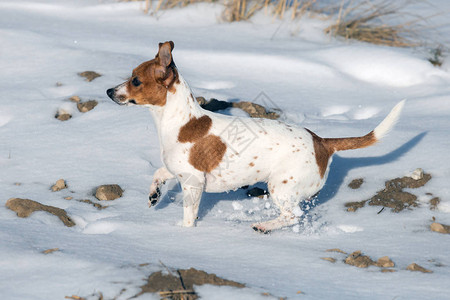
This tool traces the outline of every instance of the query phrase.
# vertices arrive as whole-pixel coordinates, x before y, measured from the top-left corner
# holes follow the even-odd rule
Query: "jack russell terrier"
[[[167,179],[177,178],[182,187],[184,213],[183,226],[189,227],[194,226],[197,218],[200,200],[203,192],[223,192],[266,181],[271,198],[280,210],[280,215],[273,220],[252,224],[254,230],[265,233],[297,223],[301,214],[298,203],[309,199],[321,190],[327,178],[333,154],[338,151],[367,147],[374,144],[389,132],[398,119],[405,102],[404,100],[397,104],[383,121],[372,132],[360,137],[336,138],[322,138],[305,128],[288,125],[276,120],[244,118],[218,114],[202,109],[194,98],[189,86],[180,74],[172,58],[173,42],[159,43],[159,50],[154,59],[143,63],[133,70],[131,78],[118,86],[107,90],[107,95],[116,103],[122,105],[141,105],[149,108],[156,124],[160,144],[163,167],[155,171],[150,189],[149,206],[156,205],[160,197],[160,188]],[[253,140],[257,142],[247,147],[241,147]]]

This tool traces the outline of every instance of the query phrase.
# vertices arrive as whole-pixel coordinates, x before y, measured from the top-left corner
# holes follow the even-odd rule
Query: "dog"
[[[299,203],[310,199],[322,189],[327,178],[333,154],[338,151],[362,148],[373,145],[389,132],[396,123],[406,101],[399,102],[376,128],[364,136],[341,138],[322,138],[308,129],[289,125],[276,120],[247,118],[223,115],[204,110],[194,98],[190,88],[177,69],[172,56],[174,45],[172,41],[159,43],[159,49],[154,59],[143,63],[133,70],[132,75],[126,82],[107,90],[107,95],[116,103],[122,105],[138,105],[148,107],[156,124],[160,145],[163,167],[155,171],[150,189],[149,206],[156,205],[161,195],[160,188],[168,179],[176,178],[180,183],[183,194],[183,226],[190,227],[195,226],[202,192],[221,192],[233,190],[260,182],[266,182],[270,197],[280,210],[280,215],[272,220],[252,224],[253,230],[265,233],[298,223],[300,214]]]

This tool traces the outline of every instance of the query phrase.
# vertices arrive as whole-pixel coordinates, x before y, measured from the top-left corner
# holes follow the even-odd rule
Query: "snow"
[[[275,20],[261,13],[248,22],[222,23],[217,20],[222,10],[221,6],[203,3],[161,12],[154,16],[142,14],[142,3],[87,0],[1,0],[0,41],[0,191],[0,293],[3,299],[61,299],[71,295],[88,296],[100,291],[106,299],[127,299],[137,294],[147,275],[162,268],[160,262],[172,268],[198,268],[247,285],[246,289],[204,286],[197,288],[204,299],[262,299],[263,291],[278,297],[316,299],[447,299],[450,277],[449,236],[428,231],[432,217],[443,224],[450,224],[450,159],[450,76],[448,59],[441,68],[432,67],[421,52],[332,39],[321,33],[328,21],[306,18],[295,22]],[[282,120],[307,127],[322,137],[360,136],[373,129],[401,99],[408,99],[395,129],[377,145],[369,148],[339,153],[334,157],[328,181],[315,203],[304,204],[301,224],[267,235],[256,234],[250,227],[251,223],[272,218],[278,213],[269,200],[248,199],[244,190],[203,196],[197,228],[181,228],[182,208],[179,186],[171,180],[161,191],[167,196],[154,208],[147,208],[147,195],[153,172],[161,165],[157,134],[148,110],[137,107],[120,107],[107,98],[105,91],[123,81],[138,64],[155,56],[159,41],[175,41],[174,57],[176,64],[196,95],[232,101],[258,101],[261,92],[268,96],[268,103],[281,110]],[[397,214],[370,205],[351,214],[344,209],[344,202],[365,200],[384,187],[384,181],[410,173],[419,167],[434,177],[425,187],[413,191],[422,202],[419,208]],[[27,198],[65,209],[77,225],[68,229],[54,216],[39,211],[22,220],[3,205],[11,197]],[[375,259],[387,255],[396,263],[396,273],[381,273],[378,268],[359,269],[342,263],[344,255],[324,252],[331,248],[339,248],[349,253],[358,250]],[[125,190],[123,198],[101,204],[109,206],[101,211],[78,200],[91,199],[96,185],[117,183]],[[442,21],[450,9],[448,2],[435,0],[425,11],[420,5],[410,6],[411,12],[439,13]],[[100,101],[93,111],[81,114],[68,98],[74,95]],[[404,270],[412,261],[434,271],[431,275]],[[104,75],[88,83],[76,73],[92,70]],[[442,199],[436,211],[429,211],[426,192]],[[61,177],[67,181],[68,189],[51,193],[50,186]],[[59,109],[73,114],[72,119],[62,122],[53,117]],[[355,178],[364,178],[365,182],[359,190],[348,189],[347,184]],[[435,29],[448,38],[450,27],[446,25]],[[331,255],[338,260],[334,265],[319,258]],[[44,250],[57,247],[61,250],[43,255]],[[157,299],[154,295],[145,294],[137,299]],[[225,113],[236,115],[243,113],[233,108]]]

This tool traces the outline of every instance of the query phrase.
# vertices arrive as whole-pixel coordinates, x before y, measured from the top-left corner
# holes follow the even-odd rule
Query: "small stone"
[[[86,71],[84,72],[78,73],[79,76],[86,78],[86,81],[90,82],[97,78],[98,77],[102,76],[102,75],[93,71]]]
[[[432,231],[445,234],[450,234],[450,226],[448,225],[441,224],[436,222],[433,222],[430,226],[431,231]]]
[[[65,226],[70,227],[76,225],[68,216],[65,210],[52,206],[48,206],[32,200],[28,199],[15,198],[11,198],[6,202],[5,206],[12,210],[16,212],[18,217],[24,218],[27,217],[36,211],[45,211],[50,213],[56,216],[63,222]]]
[[[77,103],[81,101],[81,98],[78,96],[75,95],[69,98],[70,101],[75,102]]]
[[[376,265],[376,263],[367,256],[365,256],[361,254],[361,251],[355,251],[347,257],[344,261],[347,264],[355,266],[361,268],[366,268],[372,265]]]
[[[429,200],[430,208],[430,210],[436,210],[438,205],[439,205],[440,201],[440,198],[438,197],[433,197],[433,198]]]
[[[419,168],[418,168],[412,172],[409,176],[410,177],[415,180],[420,180],[424,177],[424,173],[423,169]]]
[[[424,268],[421,266],[415,263],[413,263],[407,266],[407,270],[414,271],[419,271],[425,273],[432,273],[432,271]]]
[[[334,263],[336,262],[336,259],[331,257],[321,257],[322,260],[324,260]]]
[[[74,198],[70,196],[63,198],[66,200],[71,200]]]
[[[122,188],[118,185],[117,184],[113,184],[111,185],[105,185],[99,186],[96,190],[95,197],[99,200],[114,200],[123,196],[123,192]]]
[[[78,102],[77,105],[78,110],[83,113],[87,112],[91,110],[97,106],[98,102],[95,100],[90,100],[86,102]]]
[[[377,266],[380,267],[385,268],[394,267],[395,265],[393,261],[387,256],[386,256],[379,258],[377,262]]]
[[[56,82],[55,86],[58,87],[60,87],[64,85],[60,82]]]
[[[61,121],[65,121],[69,120],[72,116],[72,115],[65,111],[61,109],[55,114],[55,118]]]
[[[360,179],[355,179],[351,181],[348,185],[351,189],[356,189],[360,188],[364,181],[364,179],[362,178],[358,178]]]
[[[61,179],[57,180],[55,184],[51,187],[51,190],[54,192],[59,191],[63,189],[67,188],[67,187],[66,183],[64,179]]]
[[[206,102],[207,102],[205,98],[201,96],[197,97],[196,98],[197,102],[202,106],[206,104]]]

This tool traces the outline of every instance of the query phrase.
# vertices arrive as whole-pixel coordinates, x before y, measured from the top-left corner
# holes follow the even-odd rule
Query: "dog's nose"
[[[113,99],[115,93],[115,89],[113,88],[111,88],[106,91],[106,92],[108,96],[112,99]]]

